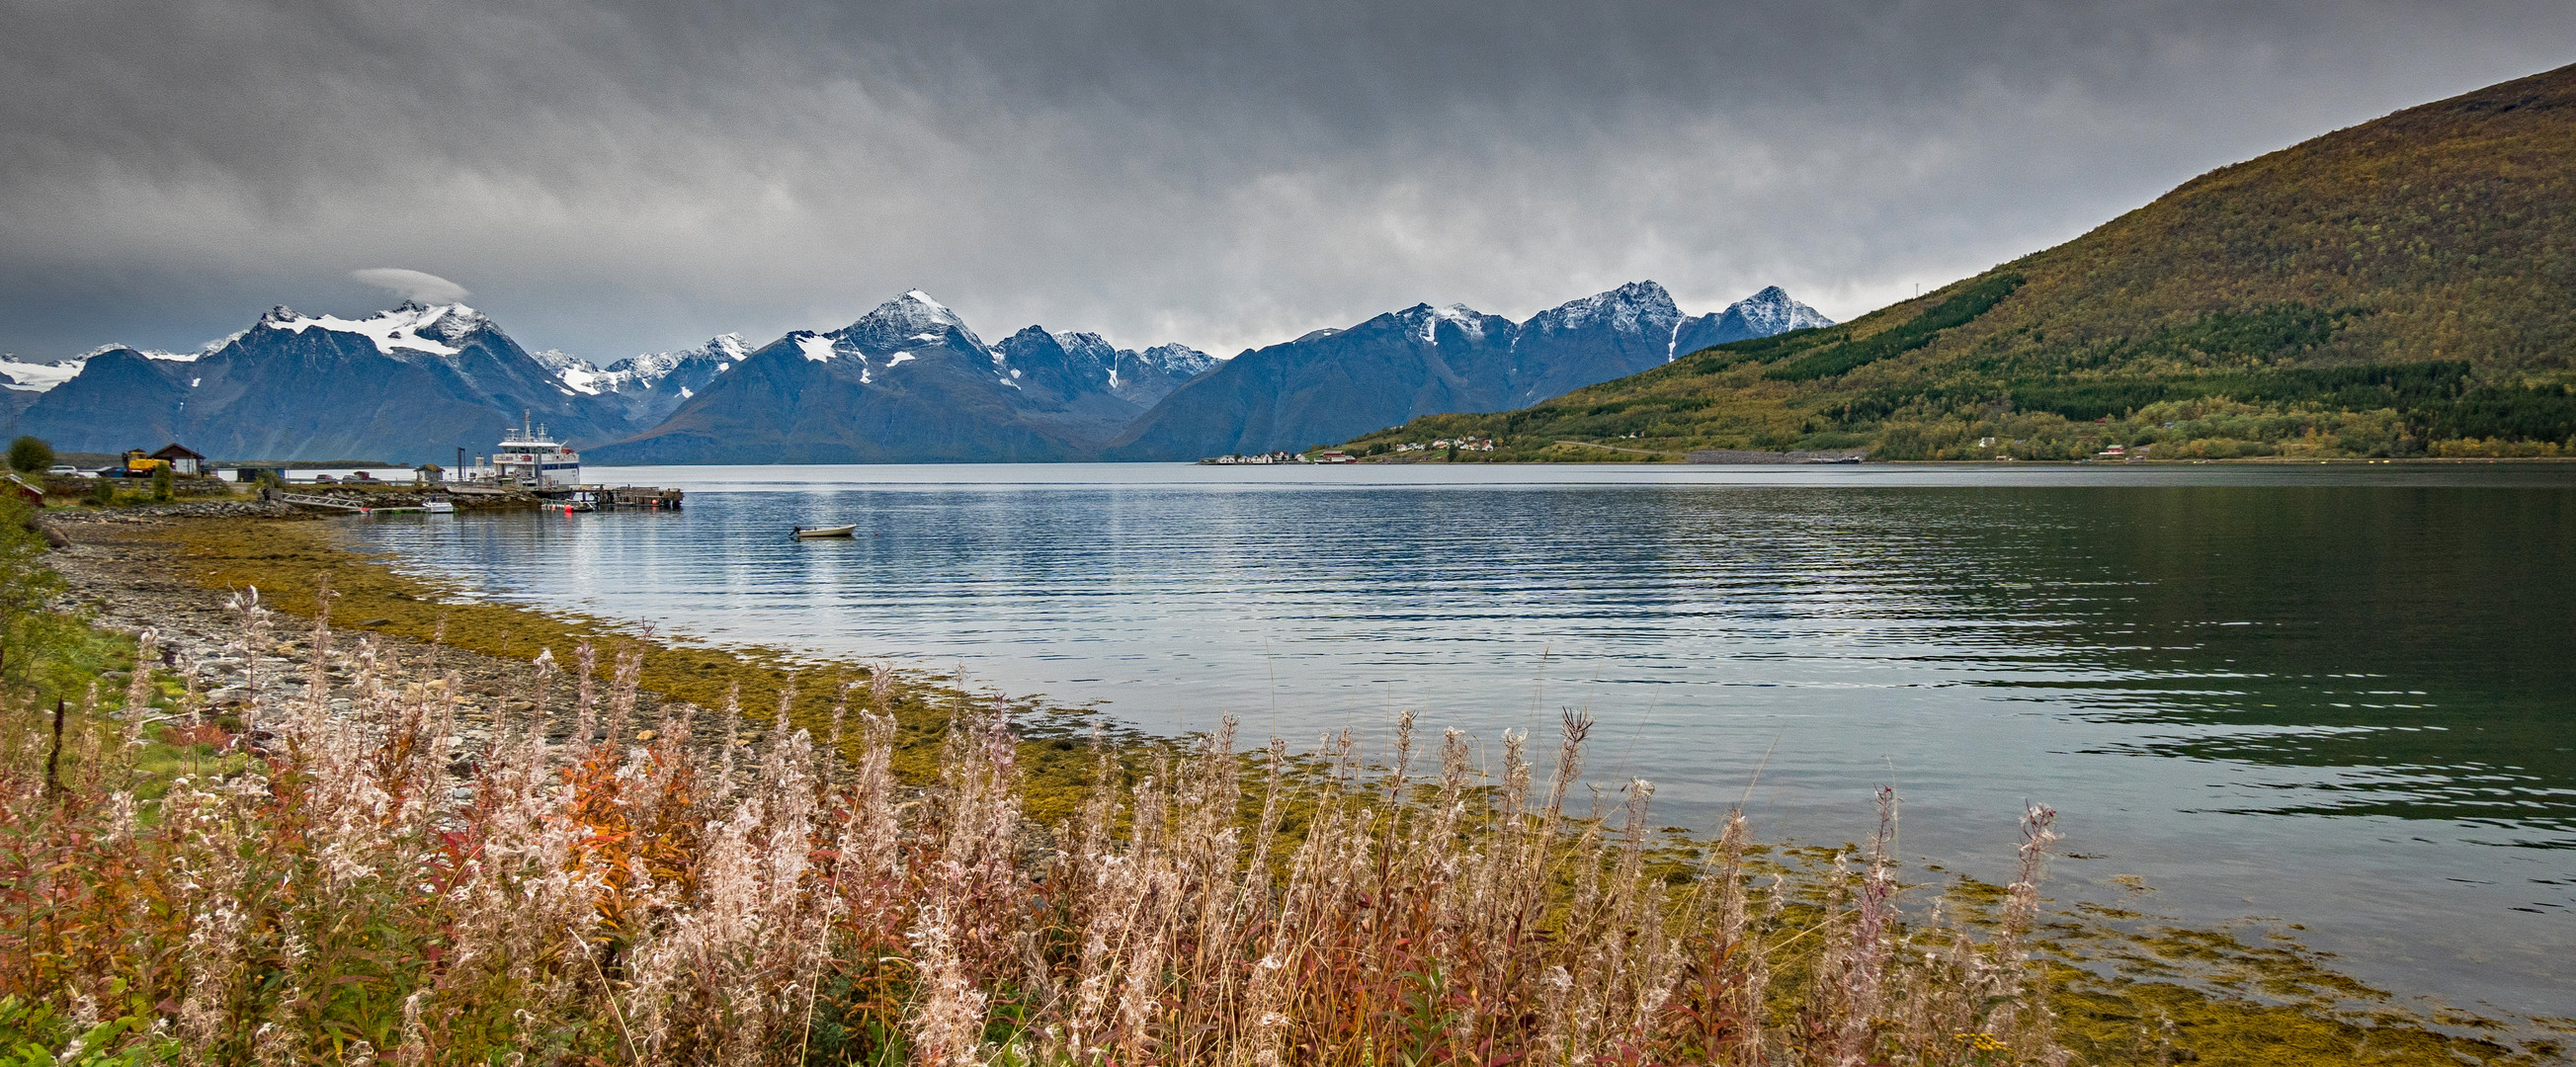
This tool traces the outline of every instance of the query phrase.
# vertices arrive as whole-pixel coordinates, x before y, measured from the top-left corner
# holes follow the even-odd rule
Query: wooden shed
[[[206,457],[174,442],[151,454],[149,458],[169,461],[173,474],[181,476],[196,476],[200,474]]]

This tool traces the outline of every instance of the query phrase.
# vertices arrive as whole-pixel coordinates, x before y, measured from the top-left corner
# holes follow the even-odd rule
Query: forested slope
[[[1602,459],[1606,454],[1557,441],[1599,441],[1648,450],[1870,448],[1878,458],[2072,458],[2113,444],[2150,446],[2158,457],[2508,455],[2576,454],[2576,105],[2576,66],[2414,108],[2207,174],[2077,239],[1845,324],[1704,349],[1667,365],[1518,411],[1479,416],[1436,416],[1357,439],[1357,449],[1464,435],[1496,437],[1503,446],[1478,458]]]

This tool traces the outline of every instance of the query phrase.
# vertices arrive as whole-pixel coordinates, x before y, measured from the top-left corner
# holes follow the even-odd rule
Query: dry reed
[[[1506,735],[1500,768],[1481,768],[1455,730],[1423,754],[1407,714],[1387,765],[1373,770],[1347,732],[1300,761],[1280,742],[1239,752],[1232,721],[1182,751],[1114,752],[1096,737],[1094,786],[1069,824],[1041,829],[1023,815],[1018,739],[1004,704],[958,709],[935,784],[915,792],[896,781],[888,671],[838,689],[832,732],[856,720],[848,761],[779,718],[746,742],[737,693],[727,698],[717,739],[693,738],[690,708],[669,706],[651,731],[633,730],[641,650],[614,654],[601,707],[599,650],[576,650],[577,698],[559,743],[545,706],[468,748],[456,723],[458,681],[406,670],[370,638],[335,649],[325,610],[316,614],[303,699],[253,688],[234,746],[257,744],[248,771],[179,776],[147,804],[135,761],[159,686],[139,658],[121,717],[87,717],[67,782],[49,798],[42,767],[57,751],[34,709],[13,708],[0,750],[0,998],[0,1027],[43,1004],[78,1032],[79,1053],[184,1063],[1193,1064],[1980,1064],[2065,1062],[2025,953],[2055,816],[2030,809],[2015,883],[1991,920],[1905,914],[1892,850],[1898,798],[1881,792],[1881,832],[1810,881],[1763,869],[1740,811],[1687,871],[1650,847],[1648,782],[1628,782],[1610,819],[1572,816],[1589,719],[1568,712],[1550,766],[1534,766],[1526,734]],[[245,593],[235,648],[254,669],[272,644],[267,610]],[[201,734],[192,672],[169,717]]]

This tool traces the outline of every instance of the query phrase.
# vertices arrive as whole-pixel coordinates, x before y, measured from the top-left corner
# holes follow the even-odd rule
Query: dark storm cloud
[[[738,328],[763,340],[791,327],[839,325],[901,287],[927,287],[991,334],[1029,323],[1102,330],[1124,344],[1179,340],[1224,352],[1426,299],[1513,314],[1645,276],[1705,309],[1775,281],[1840,317],[2068,237],[2209,168],[2394,109],[2576,59],[2576,22],[2551,3],[1570,4],[955,2],[909,4],[0,2],[0,349],[48,359],[110,340],[171,346],[235,330],[272,302],[354,311],[383,300],[351,271],[392,266],[453,279],[527,342],[607,358]]]

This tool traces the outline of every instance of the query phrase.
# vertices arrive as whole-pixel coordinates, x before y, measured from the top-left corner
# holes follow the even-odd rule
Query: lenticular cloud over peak
[[[457,303],[471,295],[469,290],[456,283],[435,275],[411,269],[383,267],[352,270],[350,277],[362,283],[387,290],[405,298],[427,304]]]

